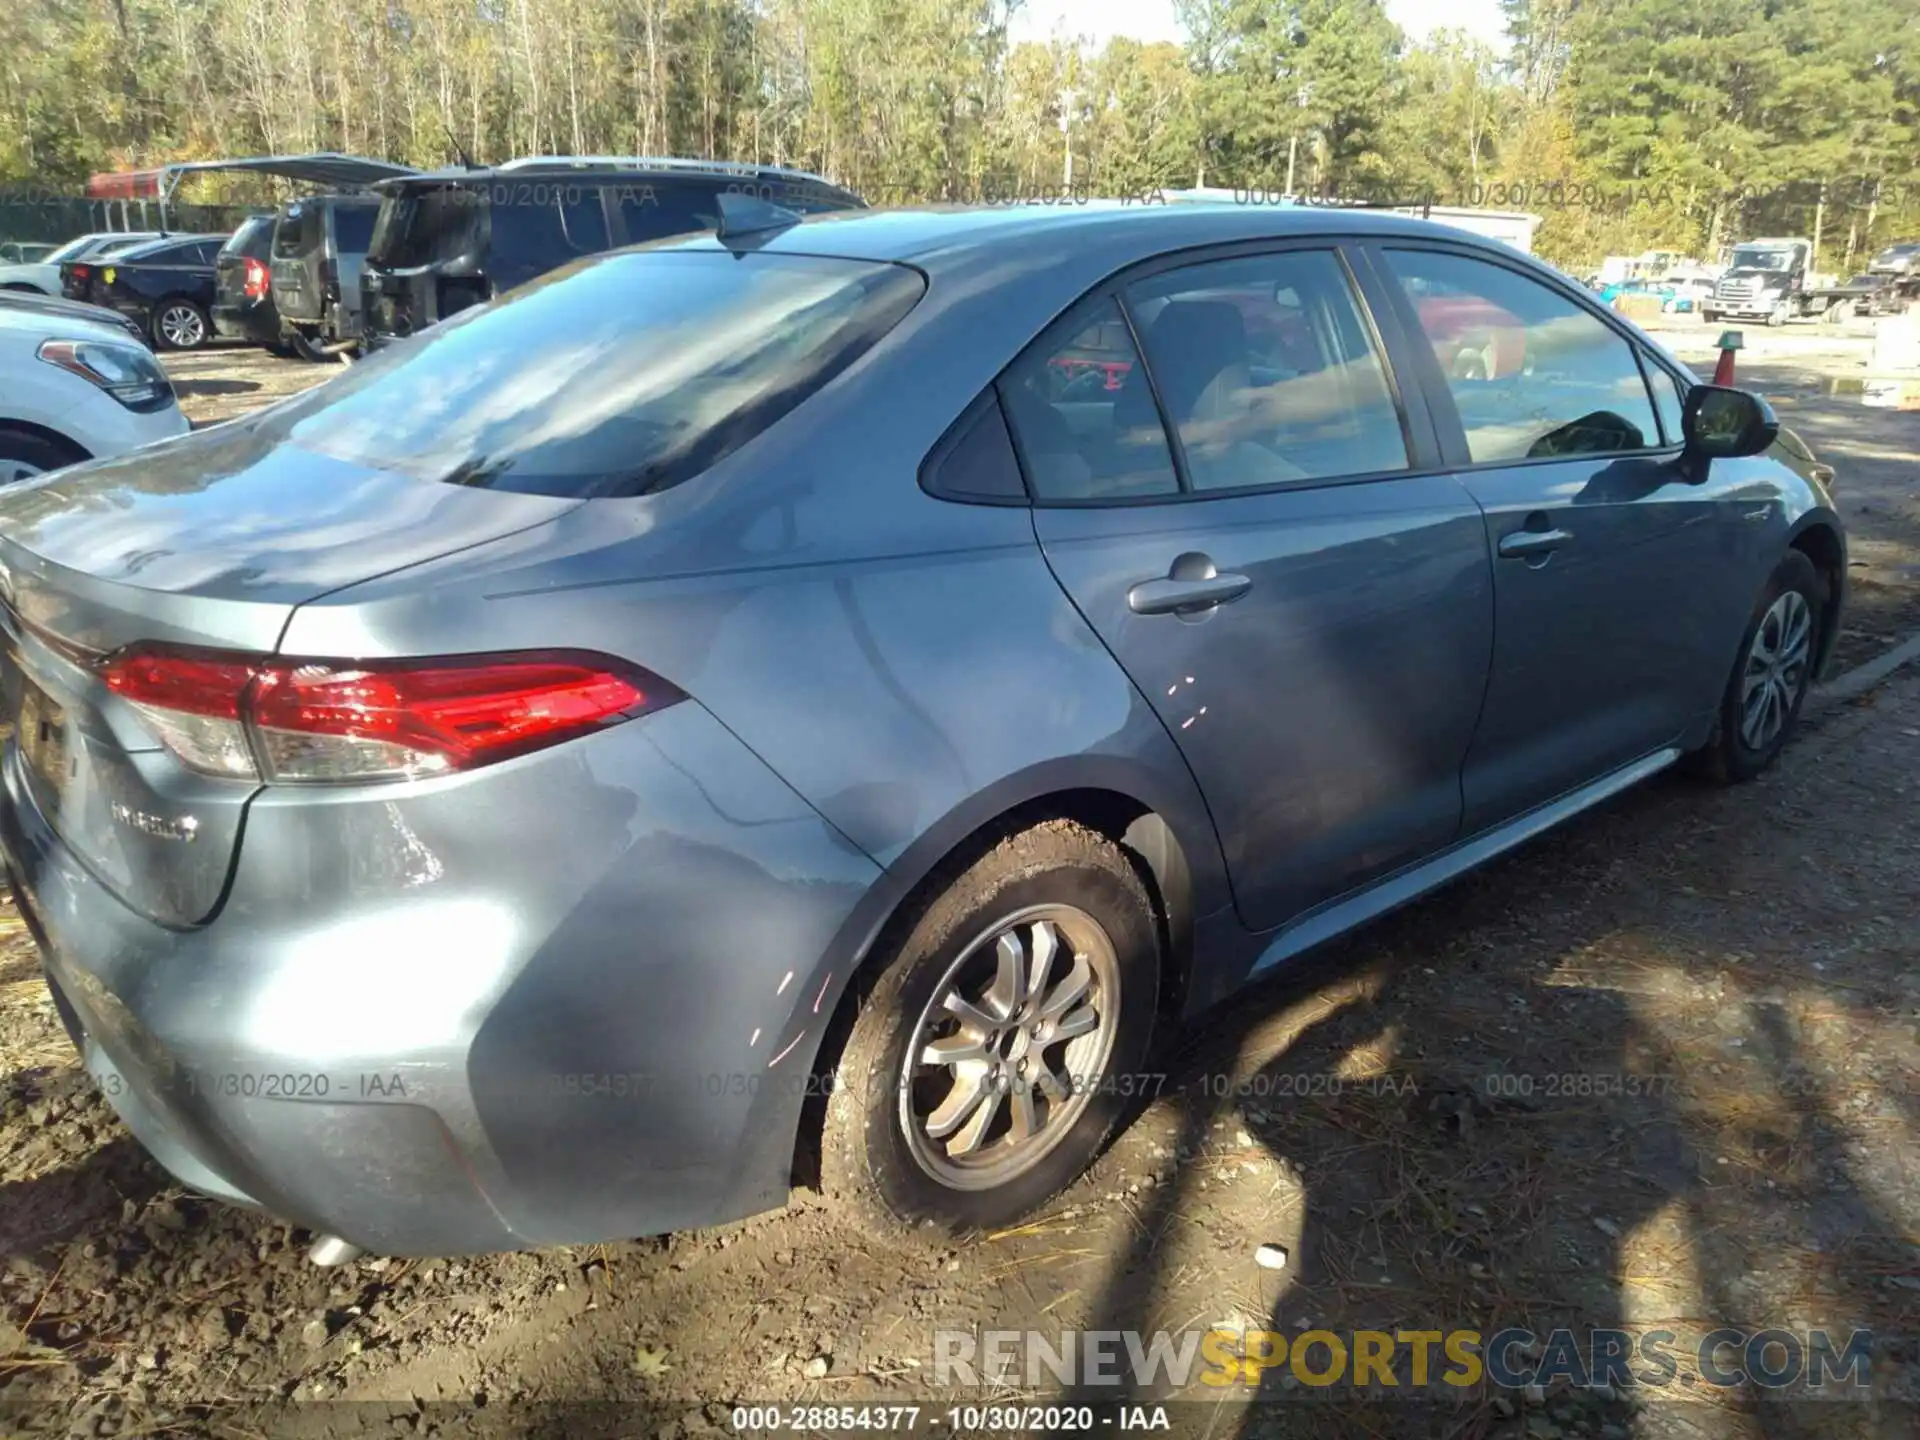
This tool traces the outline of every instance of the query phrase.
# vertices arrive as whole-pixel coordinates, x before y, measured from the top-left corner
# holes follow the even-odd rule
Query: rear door
[[[1491,575],[1484,527],[1475,503],[1441,467],[1421,396],[1396,396],[1384,350],[1348,257],[1324,244],[1224,252],[1216,259],[1165,267],[1090,298],[1035,342],[1002,379],[1001,392],[1033,491],[1035,528],[1053,572],[1175,736],[1214,813],[1244,923],[1262,931],[1451,842],[1461,819],[1459,773],[1483,695],[1492,643]]]
[[[314,200],[296,200],[282,209],[275,228],[270,267],[272,292],[280,315],[293,320],[316,321],[322,317],[323,283],[321,268],[325,254],[326,222],[324,207]]]
[[[1484,713],[1464,768],[1465,828],[1471,833],[1539,805],[1678,740],[1717,699],[1752,593],[1753,557],[1768,536],[1769,503],[1756,489],[1745,504],[1735,466],[1693,484],[1679,467],[1678,382],[1623,329],[1568,289],[1483,251],[1434,245],[1391,245],[1378,251],[1380,272],[1395,279],[1394,299],[1408,331],[1427,338],[1413,358],[1427,378],[1442,450],[1485,515],[1493,560],[1496,645]]]
[[[342,201],[335,204],[332,214],[332,247],[338,300],[351,316],[344,328],[350,333],[359,333],[361,311],[361,277],[378,210],[374,202]]]
[[[362,274],[363,317],[367,333],[374,338],[405,336],[430,327],[440,319],[486,299],[486,283],[479,268],[486,235],[487,187],[479,184],[402,184],[388,187],[375,222]]]

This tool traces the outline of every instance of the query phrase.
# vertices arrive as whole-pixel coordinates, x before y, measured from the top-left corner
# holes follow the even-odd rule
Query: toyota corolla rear
[[[709,1222],[779,1203],[803,1081],[758,1090],[821,1004],[793,981],[864,925],[881,873],[707,710],[687,676],[656,671],[659,637],[607,596],[596,558],[711,497],[702,477],[852,365],[920,298],[921,276],[899,265],[793,256],[740,257],[708,252],[616,255],[390,348],[320,389],[247,418],[122,460],[76,468],[10,494],[0,507],[5,747],[0,833],[10,880],[75,1043],[132,1131],[186,1184],[385,1252],[444,1253],[627,1235]],[[578,595],[558,622],[554,590]]]

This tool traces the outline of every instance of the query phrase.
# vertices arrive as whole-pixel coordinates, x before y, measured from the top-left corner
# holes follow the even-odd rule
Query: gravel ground
[[[1473,1390],[1434,1412],[1336,1391],[1307,1404],[1270,1372],[1266,1411],[1176,1411],[1183,1430],[1353,1437],[1913,1437],[1920,1380],[1920,968],[1920,840],[1910,822],[1920,781],[1920,677],[1909,670],[1851,704],[1826,703],[1770,776],[1725,792],[1666,776],[1237,998],[1172,1051],[1167,1092],[1057,1206],[1036,1222],[957,1250],[865,1234],[805,1190],[783,1212],[697,1235],[533,1254],[311,1268],[289,1227],[185,1195],[143,1157],[73,1060],[17,917],[0,908],[0,1411],[13,1426],[86,1433],[581,1434],[692,1436],[725,1430],[732,1401],[925,1403],[1021,1398],[1020,1389],[936,1390],[929,1376],[936,1330],[1274,1328],[1665,1327],[1686,1340],[1722,1325],[1877,1333],[1872,1401],[1796,1405],[1696,1387],[1547,1397],[1536,1407]],[[1920,415],[1886,417],[1794,391],[1818,447],[1844,469],[1871,559],[1898,605],[1910,600],[1913,458]],[[196,419],[232,396],[260,398],[325,370],[217,352],[176,363],[188,385],[257,381],[258,390],[188,393]],[[1283,1271],[1254,1264],[1261,1243],[1287,1249]]]

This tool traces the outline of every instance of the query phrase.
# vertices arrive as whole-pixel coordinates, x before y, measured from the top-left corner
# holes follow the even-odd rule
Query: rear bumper
[[[226,904],[212,924],[186,931],[161,928],[115,901],[52,833],[22,783],[18,750],[6,749],[0,849],[88,1068],[132,1132],[186,1186],[388,1254],[443,1254],[612,1239],[719,1222],[784,1202],[809,1068],[847,966],[892,900],[883,875],[694,702],[458,780],[290,798],[274,789],[255,798]]]
[[[258,345],[271,345],[280,341],[281,329],[279,318],[271,307],[263,305],[226,306],[217,304],[210,313],[216,334],[224,338],[239,340]]]

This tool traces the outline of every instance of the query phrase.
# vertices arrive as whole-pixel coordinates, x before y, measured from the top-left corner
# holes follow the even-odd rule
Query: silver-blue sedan
[[[1753,395],[1699,384],[1668,352],[1559,274],[1495,242],[1381,212],[1222,204],[867,213],[791,224],[748,201],[724,230],[588,260],[386,350],[316,391],[178,442],[33,482],[0,501],[6,743],[0,846],[70,1033],[126,1124],[185,1185],[311,1226],[322,1254],[484,1251],[671,1231],[782,1204],[797,1173],[883,1221],[963,1232],[1008,1222],[1066,1187],[1157,1083],[1156,1040],[1248,979],[1679,761],[1737,781],[1776,759],[1836,634],[1847,577],[1844,532],[1810,455]]]

